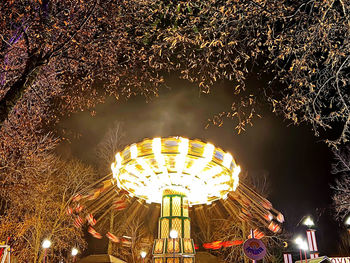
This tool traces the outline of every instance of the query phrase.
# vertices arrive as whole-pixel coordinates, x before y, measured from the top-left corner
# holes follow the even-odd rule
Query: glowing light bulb
[[[233,190],[234,192],[237,188],[239,184],[239,174],[241,171],[241,170],[240,166],[236,166],[234,169],[232,176],[234,181],[233,182]]]
[[[161,138],[154,138],[152,141],[152,149],[154,154],[156,155],[160,155],[161,153]]]
[[[303,241],[301,237],[297,237],[294,241],[297,245],[299,245],[303,243]]]
[[[131,159],[136,159],[138,154],[137,146],[138,145],[134,144],[132,146],[131,144],[130,151],[131,155]]]
[[[301,244],[299,246],[300,249],[305,251],[308,250],[308,246],[307,242],[303,240]]]
[[[116,163],[117,167],[120,167],[122,164],[122,158],[120,153],[119,152],[115,155]]]
[[[350,216],[348,216],[345,222],[346,225],[350,226]]]
[[[186,155],[188,153],[189,139],[185,138],[182,138],[181,136],[179,146],[179,151],[181,155]]]
[[[309,217],[308,217],[304,220],[303,224],[309,227],[310,227],[314,226],[314,224],[313,220]]]
[[[178,232],[177,231],[173,229],[173,230],[170,231],[170,237],[174,239],[178,237]]]
[[[45,239],[42,244],[42,247],[45,249],[49,248],[51,245],[51,241],[47,239]]]
[[[225,153],[224,157],[223,164],[226,168],[230,168],[231,163],[233,159],[232,155],[229,153]]]
[[[209,143],[207,143],[204,149],[203,155],[206,160],[209,161],[211,160],[214,152],[214,148],[215,149],[214,145],[213,145]]]

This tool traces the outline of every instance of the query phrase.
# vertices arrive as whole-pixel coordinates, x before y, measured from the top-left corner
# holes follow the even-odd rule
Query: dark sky
[[[330,150],[320,138],[316,138],[310,128],[305,126],[295,126],[275,115],[266,106],[261,119],[256,119],[253,127],[247,128],[246,132],[239,135],[234,131],[234,123],[228,119],[221,128],[212,126],[205,130],[207,119],[223,110],[229,110],[233,98],[232,85],[225,83],[217,86],[210,95],[200,94],[197,87],[184,81],[174,79],[166,81],[170,89],[161,90],[159,97],[148,103],[142,98],[136,96],[128,101],[117,100],[110,98],[104,103],[96,107],[96,116],[91,116],[87,111],[75,114],[60,123],[60,128],[67,128],[81,137],[71,138],[71,142],[62,153],[75,156],[88,162],[93,161],[95,148],[113,122],[120,121],[124,123],[126,136],[125,144],[136,142],[146,137],[179,135],[208,141],[221,148],[232,153],[245,172],[254,177],[268,176],[270,187],[269,200],[273,203],[274,207],[283,213],[286,219],[285,229],[293,233],[304,233],[302,227],[297,226],[304,215],[313,215],[317,224],[317,234],[320,254],[337,255],[338,230],[337,223],[331,218],[331,191],[329,185],[334,182],[334,177],[330,172],[332,157]],[[257,80],[248,85],[260,85]]]

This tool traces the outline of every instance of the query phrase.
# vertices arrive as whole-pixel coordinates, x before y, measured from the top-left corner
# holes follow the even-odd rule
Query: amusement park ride
[[[126,196],[148,203],[161,204],[160,215],[158,222],[158,235],[153,244],[153,262],[157,263],[176,262],[191,263],[195,261],[195,246],[191,234],[191,228],[190,211],[196,206],[210,206],[220,200],[227,203],[228,209],[237,212],[237,217],[241,220],[251,221],[264,229],[255,230],[255,236],[264,236],[263,231],[271,231],[276,233],[280,231],[280,224],[284,221],[283,215],[274,209],[270,202],[239,180],[240,169],[231,154],[209,143],[180,137],[146,139],[129,146],[115,155],[115,161],[111,166],[114,177],[102,180],[74,197],[72,205],[67,212],[73,216],[76,227],[81,227],[86,221],[90,225],[88,230],[95,238],[102,238],[102,234],[94,229],[106,214],[109,208],[123,210],[129,205]],[[114,242],[127,243],[131,241],[108,232],[104,234]],[[231,246],[237,243],[228,241],[224,242],[217,241],[215,245],[224,246]],[[215,244],[203,244],[204,248],[214,248]]]

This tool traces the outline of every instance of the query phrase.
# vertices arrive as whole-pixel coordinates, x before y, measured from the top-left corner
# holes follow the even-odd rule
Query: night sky
[[[94,150],[114,121],[123,122],[126,135],[124,145],[140,141],[145,137],[166,136],[176,135],[202,139],[232,153],[238,163],[242,167],[243,171],[256,178],[268,176],[270,192],[268,198],[273,204],[275,208],[284,214],[286,221],[284,228],[293,233],[305,233],[299,221],[307,214],[313,216],[316,222],[318,243],[321,254],[325,255],[337,255],[338,225],[331,217],[331,191],[330,186],[334,181],[334,175],[330,173],[332,158],[331,151],[321,139],[315,137],[309,126],[295,126],[272,113],[268,106],[262,110],[262,119],[255,119],[253,127],[247,127],[247,131],[239,135],[234,130],[235,124],[230,120],[226,120],[222,127],[210,126],[206,129],[207,120],[220,111],[229,110],[233,97],[232,84],[226,83],[218,84],[210,94],[200,94],[198,87],[185,81],[170,78],[166,83],[168,87],[160,91],[159,97],[148,103],[142,97],[133,97],[127,101],[108,98],[105,103],[95,107],[96,115],[92,116],[87,112],[76,113],[61,122],[59,129],[65,128],[76,134],[80,134],[78,139],[71,135],[70,143],[60,148],[60,153],[67,157],[74,156],[91,163],[95,159]],[[248,85],[259,85],[259,81],[253,81]]]

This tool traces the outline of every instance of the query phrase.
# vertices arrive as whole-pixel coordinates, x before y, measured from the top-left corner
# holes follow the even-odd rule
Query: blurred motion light
[[[78,249],[74,248],[73,248],[71,252],[72,256],[76,256],[78,253],[79,252]]]
[[[141,255],[142,258],[145,258],[147,254],[145,251],[141,251],[140,255]]]
[[[167,189],[175,190],[180,192],[187,196],[190,205],[205,204],[209,204],[216,200],[225,198],[231,190],[235,191],[239,183],[239,174],[241,170],[230,153],[226,152],[212,144],[180,137],[158,138],[144,140],[126,147],[122,152],[115,154],[115,161],[111,166],[113,172],[113,176],[116,180],[119,187],[127,191],[130,196],[137,197],[143,199],[149,203],[162,203],[162,192]]]

